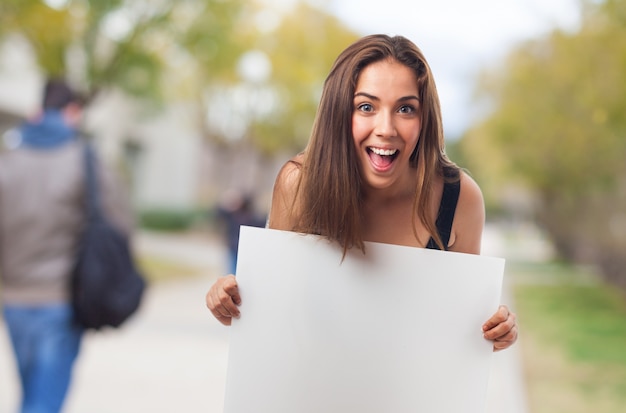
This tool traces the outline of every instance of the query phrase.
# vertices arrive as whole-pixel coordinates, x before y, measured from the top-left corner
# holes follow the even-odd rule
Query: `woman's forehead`
[[[409,95],[413,94],[417,96],[418,90],[417,77],[413,69],[394,60],[384,60],[369,64],[361,70],[356,83],[355,93],[363,92],[372,94],[375,90],[379,93],[394,91]]]

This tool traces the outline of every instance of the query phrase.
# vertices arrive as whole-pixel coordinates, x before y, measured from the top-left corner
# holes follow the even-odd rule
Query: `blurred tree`
[[[254,125],[251,138],[267,150],[274,150],[287,145],[299,150],[303,149],[308,139],[321,94],[323,83],[334,61],[342,50],[359,37],[355,32],[349,30],[335,18],[324,12],[303,3],[293,10],[292,14],[286,17],[273,35],[273,39],[258,46],[270,56],[273,70],[270,81],[277,95],[277,110],[269,117]]]
[[[39,64],[46,69],[52,75],[58,75],[64,71],[65,48],[72,42],[72,32],[58,29],[69,26],[70,20],[68,13],[51,8],[41,1],[31,0],[20,1],[16,0],[5,0],[0,5],[0,37],[15,33],[19,33],[28,39],[36,53]],[[52,26],[56,30],[49,30]]]
[[[46,75],[53,76],[63,75],[84,89],[90,98],[100,90],[112,87],[117,87],[134,96],[158,99],[163,89],[162,76],[168,65],[190,55],[204,74],[211,72],[211,80],[221,79],[240,50],[233,34],[238,23],[237,16],[244,0],[4,0],[0,4],[0,37],[17,34],[27,39],[33,48],[40,66]]]
[[[276,21],[275,27],[254,29],[241,35],[248,38],[249,49],[240,62],[240,81],[236,86],[215,91],[210,109],[215,114],[213,126],[218,128],[224,122],[232,124],[227,129],[231,131],[239,129],[235,134],[223,138],[245,144],[252,143],[266,154],[271,154],[281,150],[302,150],[308,139],[321,93],[323,82],[338,54],[348,45],[360,37],[331,15],[306,3],[297,3],[286,16],[268,15],[266,9],[260,9],[248,16],[250,21],[247,27],[256,28],[260,20],[265,25],[269,20]],[[219,109],[230,100],[230,113],[225,114]]]
[[[197,125],[207,139],[232,146],[253,144],[268,155],[286,148],[301,150],[309,135],[324,79],[338,53],[358,36],[329,14],[306,3],[295,3],[288,14],[272,13],[263,1],[224,0],[4,0],[0,4],[0,40],[10,35],[23,36],[32,46],[41,69],[48,76],[65,75],[91,99],[103,90],[118,88],[131,95],[157,102],[162,98],[191,102]]]
[[[584,2],[583,23],[577,33],[554,32],[548,37],[524,45],[511,55],[504,67],[493,73],[486,73],[481,82],[481,97],[486,99],[492,110],[483,122],[468,132],[461,143],[468,157],[473,161],[472,169],[481,177],[489,203],[502,201],[501,194],[512,185],[521,184],[533,191],[539,202],[537,217],[552,238],[558,250],[565,258],[600,265],[609,279],[626,286],[626,150],[626,0],[607,0],[603,2]]]

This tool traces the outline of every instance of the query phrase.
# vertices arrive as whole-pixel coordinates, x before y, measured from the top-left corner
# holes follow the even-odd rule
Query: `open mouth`
[[[392,164],[399,154],[399,151],[396,149],[384,149],[373,147],[368,147],[367,150],[368,155],[373,166],[378,170],[383,171],[389,169]]]

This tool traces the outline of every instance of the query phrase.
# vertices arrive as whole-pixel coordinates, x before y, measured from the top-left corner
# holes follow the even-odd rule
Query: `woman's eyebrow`
[[[362,92],[358,92],[354,94],[354,96],[355,98],[359,96],[363,96],[371,100],[380,100],[379,98],[373,95],[367,94],[369,93]]]
[[[371,100],[379,101],[380,99],[377,97],[364,92],[358,92],[354,94],[355,99],[357,96],[362,96],[367,98]],[[420,101],[419,97],[418,97],[414,95],[408,95],[403,97],[402,97],[397,100],[399,102],[404,102],[410,100],[415,100]]]

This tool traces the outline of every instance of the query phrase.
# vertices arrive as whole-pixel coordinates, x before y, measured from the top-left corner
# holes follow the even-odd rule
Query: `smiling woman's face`
[[[361,172],[366,189],[388,189],[396,191],[402,191],[413,187],[415,173],[411,167],[409,159],[418,142],[421,126],[420,103],[416,76],[413,70],[393,60],[384,60],[369,65],[361,71],[356,85],[353,103],[352,128],[353,137],[360,165]]]

